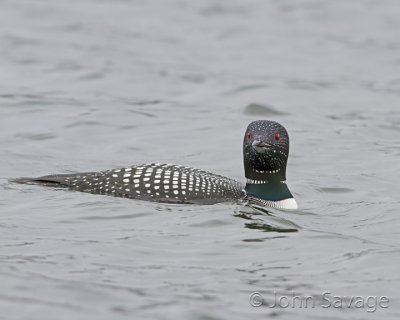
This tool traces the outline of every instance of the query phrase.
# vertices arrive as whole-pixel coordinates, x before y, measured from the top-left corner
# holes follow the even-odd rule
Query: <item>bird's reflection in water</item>
[[[297,232],[301,227],[295,223],[281,217],[276,214],[269,208],[263,207],[256,204],[247,203],[243,206],[239,207],[237,212],[235,212],[234,216],[247,220],[244,225],[246,228],[251,229],[258,230],[264,232],[271,232],[286,233]],[[256,241],[258,239],[253,239],[252,241]],[[263,241],[259,238],[258,241]]]

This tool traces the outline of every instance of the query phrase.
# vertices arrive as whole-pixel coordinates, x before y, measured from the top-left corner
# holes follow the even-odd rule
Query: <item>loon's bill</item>
[[[124,168],[97,172],[49,175],[36,178],[23,178],[13,180],[14,182],[28,184],[39,184],[50,186],[62,187],[77,191],[152,201],[173,203],[211,204],[241,200],[246,200],[277,209],[297,209],[297,204],[286,184],[286,167],[289,151],[289,136],[284,127],[276,122],[265,120],[258,120],[249,124],[244,137],[243,150],[245,173],[247,181],[245,185],[226,177],[202,170],[178,165],[152,163]]]

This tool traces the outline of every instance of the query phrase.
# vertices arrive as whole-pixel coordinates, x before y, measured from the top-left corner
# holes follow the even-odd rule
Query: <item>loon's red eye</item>
[[[252,137],[252,135],[249,131],[246,135],[247,139],[249,139],[249,141]]]
[[[281,138],[279,133],[276,133],[274,137],[276,141],[280,141]]]

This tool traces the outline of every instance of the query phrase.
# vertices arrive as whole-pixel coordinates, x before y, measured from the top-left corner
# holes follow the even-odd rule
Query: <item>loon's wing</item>
[[[243,198],[245,194],[243,187],[240,183],[234,180],[202,170],[180,166],[164,164],[147,164],[145,165],[135,166],[128,168],[124,168],[99,172],[93,172],[73,174],[53,175],[30,179],[30,178],[17,179],[15,182],[32,184],[40,184],[50,186],[66,187],[74,190],[98,194],[107,194],[119,197],[123,197],[162,202],[175,203],[189,203],[210,204],[222,202],[232,201]]]

